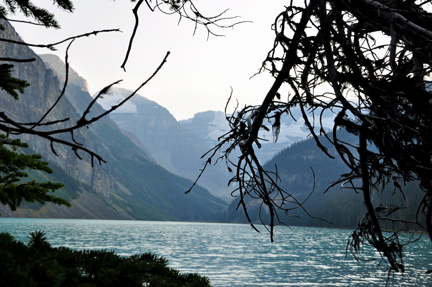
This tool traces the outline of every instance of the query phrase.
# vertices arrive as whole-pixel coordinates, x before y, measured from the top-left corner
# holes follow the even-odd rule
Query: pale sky
[[[241,107],[247,104],[259,104],[269,89],[272,81],[267,73],[248,79],[259,70],[268,51],[272,48],[274,37],[271,27],[277,14],[282,11],[286,0],[196,0],[196,5],[205,14],[214,15],[229,7],[228,16],[241,16],[241,20],[248,20],[254,22],[238,25],[233,29],[215,30],[225,36],[207,38],[206,30],[200,26],[193,37],[193,24],[185,19],[178,25],[178,17],[164,15],[159,12],[151,13],[143,3],[140,10],[140,25],[125,73],[120,67],[124,58],[130,34],[134,25],[132,10],[134,6],[130,1],[90,0],[74,0],[75,12],[71,14],[62,12],[52,5],[50,1],[34,0],[33,4],[43,6],[55,14],[63,29],[57,30],[17,23],[12,24],[26,42],[38,44],[57,42],[67,37],[97,30],[119,28],[123,33],[110,33],[78,39],[72,46],[69,53],[69,60],[71,67],[87,80],[91,95],[116,80],[124,79],[120,87],[134,90],[153,73],[167,52],[171,52],[167,62],[158,75],[138,93],[165,107],[179,120],[191,118],[195,113],[208,110],[223,110],[232,87],[234,91],[233,98],[238,100]],[[45,49],[34,49],[37,54],[54,53],[64,59],[67,44],[62,44],[55,53]]]

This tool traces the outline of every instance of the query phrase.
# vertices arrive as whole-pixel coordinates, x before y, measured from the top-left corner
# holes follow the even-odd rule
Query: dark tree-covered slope
[[[301,202],[308,199],[303,205],[304,209],[298,208],[289,213],[292,217],[284,216],[284,212],[279,213],[281,221],[289,225],[347,228],[354,228],[366,211],[362,198],[362,195],[348,188],[342,188],[340,183],[331,188],[324,194],[331,183],[339,179],[340,175],[349,171],[340,158],[331,159],[318,148],[314,139],[311,138],[294,143],[285,149],[264,165],[264,169],[275,171],[276,167],[281,180],[279,184],[283,189],[291,192],[293,196]],[[417,182],[412,182],[403,187],[404,193],[413,195],[404,199],[403,195],[399,192],[394,193],[391,184],[382,192],[376,192],[373,196],[373,202],[385,201],[403,206],[409,206],[417,204],[422,200],[422,194]],[[242,210],[236,210],[240,200],[236,199],[230,205],[227,218],[228,222],[248,222]],[[254,222],[259,222],[260,201],[249,200],[249,213]],[[340,139],[355,145],[356,138],[344,131],[339,131]],[[415,220],[415,212],[408,210],[401,210],[402,216],[408,220]],[[329,143],[324,145],[328,148],[329,155],[336,155],[336,151]],[[263,218],[268,224],[268,212]],[[325,139],[321,138],[322,142],[327,143]]]

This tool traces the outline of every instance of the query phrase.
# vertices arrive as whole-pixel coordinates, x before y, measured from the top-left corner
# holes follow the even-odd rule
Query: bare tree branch
[[[45,48],[51,49],[51,50],[56,48],[54,47],[65,42],[76,39],[86,37],[93,35],[96,35],[100,33],[120,32],[120,30],[118,29],[109,29],[105,30],[98,30],[91,32],[69,37],[57,42],[49,44],[33,44],[20,41],[10,40],[11,39],[0,38],[0,42],[1,41],[14,44],[22,45],[30,47]]]
[[[257,135],[264,129],[263,120],[268,120],[274,128],[274,138],[277,139],[281,114],[290,115],[294,106],[299,108],[304,122],[321,150],[330,157],[334,157],[322,144],[316,128],[333,147],[337,156],[350,170],[327,188],[339,185],[362,194],[368,212],[359,222],[357,228],[350,237],[348,249],[356,256],[362,245],[371,245],[380,253],[382,261],[387,263],[390,271],[403,272],[402,247],[414,240],[401,241],[400,231],[423,229],[432,238],[432,120],[430,116],[432,109],[432,97],[430,75],[432,71],[432,12],[423,8],[427,1],[345,0],[330,1],[324,0],[308,0],[301,4],[292,0],[276,18],[273,27],[275,34],[274,45],[264,61],[260,72],[268,71],[275,79],[260,105],[243,107],[227,118],[231,131],[220,138],[217,146],[211,150],[208,161],[223,152],[229,169],[235,169],[235,175],[230,182],[238,184],[232,194],[240,197],[239,203],[250,223],[248,201],[261,202],[261,207],[267,206],[270,216],[268,229],[273,240],[273,225],[278,219],[278,211],[288,212],[296,208],[304,208],[304,201],[298,201],[288,192],[281,189],[278,181],[279,175],[265,170],[257,159],[261,140]],[[417,214],[417,222],[403,217],[398,211],[403,207],[393,207],[387,203],[377,204],[372,202],[373,194],[392,184],[394,194],[397,189],[405,199],[409,198],[400,183],[416,180],[426,195],[420,205],[413,207]],[[332,135],[325,131],[322,120],[325,112],[336,114]],[[347,142],[340,137],[341,128],[357,139],[357,143]],[[285,84],[290,92],[287,101],[280,101],[280,90]],[[241,151],[238,162],[234,164],[228,157],[238,147]],[[394,231],[389,235],[383,233],[383,225],[391,221]],[[319,118],[319,127],[310,121],[308,117]],[[404,229],[397,226],[409,226]]]

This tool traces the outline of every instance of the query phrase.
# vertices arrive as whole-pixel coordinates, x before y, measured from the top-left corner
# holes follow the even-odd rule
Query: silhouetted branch
[[[100,96],[104,93],[108,92],[109,88],[121,81],[117,81],[103,89],[93,101],[89,105],[81,117],[76,124],[65,128],[57,128],[50,130],[39,130],[36,128],[43,126],[48,126],[64,122],[68,122],[69,118],[51,121],[46,123],[41,123],[48,115],[56,105],[64,94],[68,83],[69,66],[68,63],[68,51],[72,41],[68,46],[65,59],[66,77],[62,91],[54,104],[50,106],[48,110],[41,118],[38,122],[30,123],[20,123],[7,116],[4,112],[0,112],[0,129],[8,134],[13,134],[17,135],[24,134],[35,135],[39,137],[44,138],[50,141],[50,146],[53,153],[58,156],[57,152],[55,151],[54,144],[55,143],[71,147],[71,148],[79,159],[83,159],[82,158],[77,151],[82,151],[90,155],[92,164],[95,157],[100,163],[105,162],[101,156],[83,146],[83,145],[75,140],[73,132],[82,127],[95,122],[115,110],[122,105],[134,95],[154,77],[160,70],[165,63],[169,54],[171,54],[168,51],[161,63],[149,78],[145,81],[130,95],[120,103],[102,114],[87,121],[85,117],[89,112],[91,108]],[[72,141],[72,143],[52,136],[55,134],[70,133]],[[25,127],[30,125],[32,127]]]
[[[20,41],[11,40],[11,39],[0,38],[0,41],[31,47],[44,48],[54,49],[54,47],[65,42],[76,39],[86,37],[93,35],[96,35],[100,33],[120,32],[120,30],[118,29],[108,29],[106,30],[98,30],[91,32],[69,37],[57,42],[49,44],[33,44]]]
[[[135,6],[132,11],[133,11],[134,16],[135,20],[135,25],[133,29],[133,31],[130,37],[128,47],[126,53],[125,58],[121,66],[121,68],[125,71],[126,71],[125,66],[129,57],[130,52],[132,48],[133,41],[134,39],[138,28],[139,22],[138,12],[139,8],[143,2],[145,0],[139,0]],[[146,2],[150,8],[150,6],[149,3],[146,0]]]
[[[84,125],[89,124],[96,121],[117,109],[125,103],[131,98],[157,74],[166,62],[170,52],[168,51],[165,56],[164,58],[158,67],[149,78],[140,85],[133,93],[128,96],[118,104],[114,106],[113,106],[108,110],[100,115],[96,117],[94,117],[90,120],[88,122],[85,118],[85,116],[89,111],[91,107],[97,99],[105,93],[107,93],[109,90],[113,85],[118,83],[119,81],[116,82],[103,89],[95,98],[83,114],[83,115],[79,121],[80,123]]]
[[[35,127],[40,125],[40,124],[48,115],[55,107],[63,96],[65,94],[68,83],[69,73],[69,68],[68,55],[69,49],[74,41],[75,40],[72,40],[67,47],[66,51],[65,60],[65,67],[66,71],[65,72],[65,78],[62,91],[61,92],[54,104],[52,105],[51,106],[45,114],[40,118],[38,122],[33,125],[30,129],[34,129]]]
[[[36,61],[36,58],[22,59],[10,58],[0,57],[0,61],[18,62],[31,62]]]
[[[210,157],[219,156],[216,151],[224,152],[228,169],[235,168],[235,175],[230,181],[238,184],[232,194],[240,197],[238,207],[242,206],[248,221],[252,224],[247,205],[249,198],[261,202],[260,211],[266,206],[271,216],[269,230],[272,234],[272,225],[279,219],[278,211],[289,211],[293,208],[303,208],[304,201],[296,201],[291,194],[280,189],[277,174],[266,172],[256,158],[260,145],[259,132],[265,130],[263,123],[266,119],[273,125],[273,138],[277,139],[282,114],[290,115],[292,107],[300,108],[302,119],[319,148],[330,158],[334,157],[321,142],[324,138],[329,141],[337,156],[350,170],[329,186],[324,193],[337,184],[362,194],[368,212],[359,222],[358,227],[349,240],[350,250],[355,254],[363,244],[374,246],[391,271],[404,271],[400,231],[396,224],[409,225],[410,229],[424,229],[432,237],[432,121],[430,116],[432,109],[432,97],[430,75],[432,71],[432,12],[422,8],[424,1],[387,1],[383,0],[335,1],[304,1],[303,5],[292,0],[276,18],[273,26],[275,41],[262,65],[260,72],[268,71],[275,79],[259,106],[247,106],[226,117],[231,130],[220,138],[218,144],[211,150]],[[372,203],[372,191],[383,191],[387,185],[394,184],[393,192],[400,191],[404,200],[410,197],[399,183],[417,180],[425,194],[423,201],[417,207],[416,223],[397,213],[397,208]],[[336,115],[330,136],[323,127],[323,116],[326,111]],[[341,139],[340,129],[346,130],[353,138],[358,138],[358,144],[349,143]],[[229,156],[237,147],[242,152],[237,163],[232,163]],[[382,232],[382,223],[392,224],[394,231],[389,237]],[[288,87],[289,93],[287,101],[280,101],[280,90],[283,85]],[[379,43],[374,39],[377,34],[381,37]],[[319,126],[315,126],[315,116],[319,121]],[[320,138],[316,129],[325,137]]]
[[[29,24],[39,26],[45,26],[44,24],[32,22],[30,21],[26,21],[13,19],[7,18],[2,18],[10,22],[14,22],[19,23]]]
[[[200,13],[200,12],[195,5],[192,0],[167,1],[161,0],[156,0],[154,6],[151,5],[151,1],[145,0],[145,2],[150,11],[153,12],[157,9],[164,14],[171,15],[175,14],[179,16],[179,24],[182,18],[190,20],[195,23],[194,32],[194,36],[198,26],[206,27],[208,35],[221,36],[212,31],[211,27],[222,28],[220,29],[232,28],[238,24],[250,22],[248,21],[237,21],[232,24],[225,25],[220,22],[235,20],[240,17],[222,17],[228,10],[228,9],[214,16],[206,16]],[[134,27],[130,37],[128,46],[121,68],[126,71],[125,67],[132,49],[134,39],[139,26],[139,20],[138,11],[144,0],[139,0],[133,9],[133,13],[135,21]],[[168,7],[170,12],[165,11],[162,7]],[[194,16],[190,16],[191,13]]]

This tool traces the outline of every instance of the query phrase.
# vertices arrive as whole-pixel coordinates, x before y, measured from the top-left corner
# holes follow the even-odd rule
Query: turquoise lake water
[[[64,246],[76,249],[104,249],[115,250],[118,254],[128,256],[136,253],[153,252],[169,259],[169,265],[185,273],[198,273],[210,278],[212,286],[371,286],[384,286],[387,278],[386,266],[378,266],[379,260],[357,262],[349,253],[346,257],[345,246],[351,230],[297,227],[288,228],[280,226],[276,228],[275,242],[271,244],[269,234],[264,230],[260,233],[253,231],[249,225],[198,223],[96,220],[34,219],[0,218],[0,232],[9,232],[18,240],[26,242],[29,233],[36,230],[44,230],[49,242],[54,246]],[[432,286],[432,276],[424,274],[426,270],[432,269],[432,244],[426,238],[422,239],[406,248],[404,261],[406,271],[403,275],[397,274],[390,278],[390,286]],[[364,250],[364,258],[379,257],[373,250]]]

